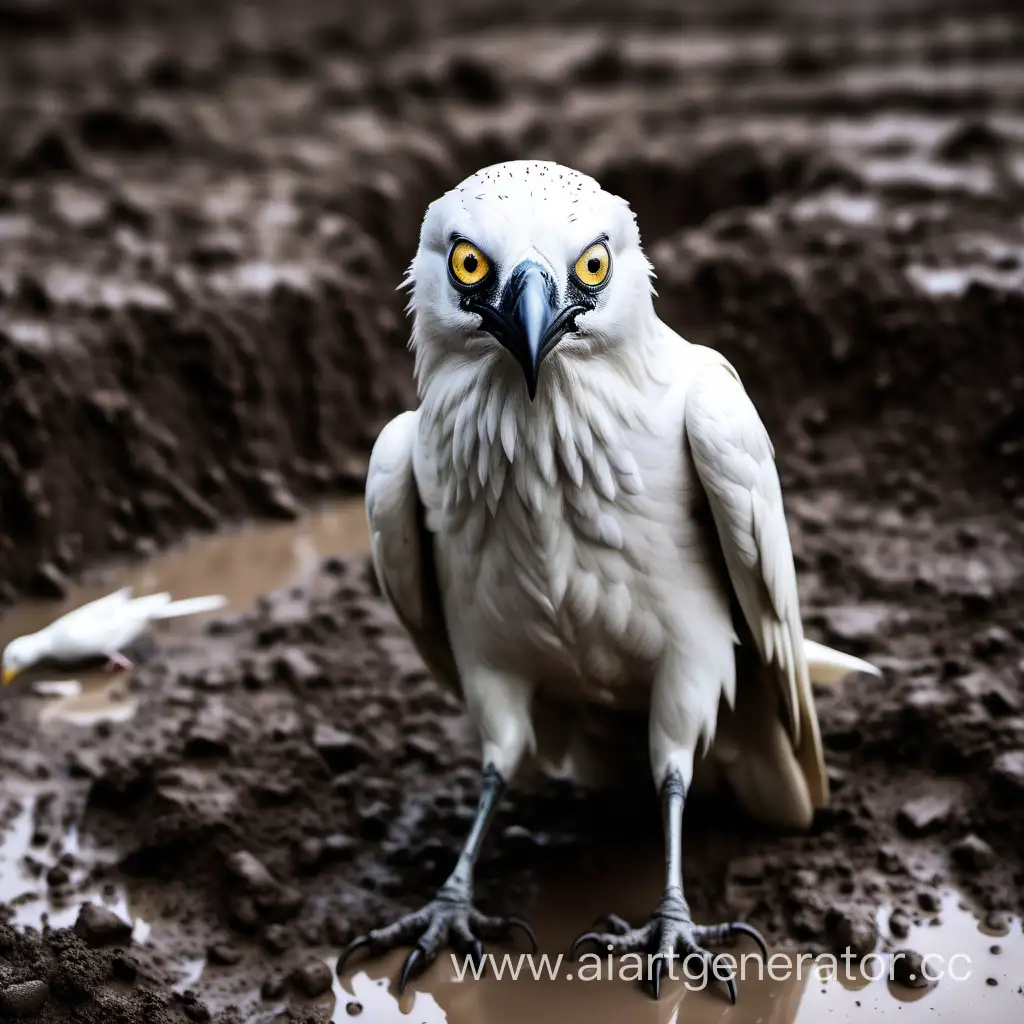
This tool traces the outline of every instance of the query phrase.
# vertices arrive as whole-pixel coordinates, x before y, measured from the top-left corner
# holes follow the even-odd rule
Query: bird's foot
[[[459,953],[470,957],[478,970],[483,962],[483,940],[494,941],[507,938],[514,929],[519,928],[528,936],[534,953],[538,947],[535,934],[527,922],[515,916],[493,917],[482,914],[472,904],[470,891],[464,887],[446,884],[438,892],[434,900],[418,912],[404,916],[391,925],[370,931],[350,942],[339,958],[336,972],[340,974],[348,958],[359,949],[367,948],[374,956],[408,944],[414,945],[405,961],[400,976],[398,991],[403,992],[410,978],[422,972],[435,958],[440,950],[449,945]]]
[[[104,671],[110,673],[121,671],[130,671],[135,667],[133,662],[122,654],[116,652],[109,655],[106,663],[104,666]]]
[[[608,932],[590,931],[578,937],[573,944],[570,956],[575,957],[580,946],[589,942],[597,946],[600,953],[610,952],[616,955],[631,953],[647,953],[646,978],[655,999],[660,997],[661,976],[667,972],[672,980],[676,979],[676,963],[680,962],[686,978],[692,980],[713,977],[725,983],[731,1001],[736,1004],[735,959],[710,952],[703,946],[746,935],[755,941],[766,960],[767,950],[764,939],[754,927],[742,922],[702,926],[694,923],[687,903],[681,889],[673,887],[666,890],[658,907],[647,924],[639,928],[633,928],[623,919],[615,915],[608,915],[598,921],[608,925]]]

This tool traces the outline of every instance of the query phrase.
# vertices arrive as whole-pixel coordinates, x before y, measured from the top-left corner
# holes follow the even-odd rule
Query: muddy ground
[[[744,915],[776,941],[820,950],[873,939],[866,922],[880,902],[918,914],[954,885],[989,911],[1020,912],[1024,869],[1024,291],[1024,18],[1013,6],[936,0],[872,5],[718,3],[716,21],[698,5],[579,3],[344,5],[313,0],[250,3],[0,1],[0,548],[0,600],[60,595],[79,571],[249,514],[294,517],[319,496],[361,486],[368,447],[385,418],[412,401],[399,283],[426,203],[476,167],[513,156],[551,156],[590,172],[632,202],[658,272],[661,314],[690,337],[720,347],[740,370],[776,440],[810,635],[875,659],[886,675],[818,694],[835,797],[806,836],[780,838],[753,831],[730,814],[693,811],[685,842],[689,892],[697,917]],[[144,890],[160,941],[129,944],[110,921],[41,935],[0,926],[0,1020],[22,1011],[44,1021],[146,1022],[256,1019],[256,992],[293,1019],[319,1019],[304,999],[324,981],[302,966],[399,907],[417,906],[446,875],[475,803],[477,757],[456,702],[429,680],[357,561],[328,560],[313,577],[164,650],[134,676],[141,711],[122,725],[37,727],[38,699],[14,690],[0,701],[0,811],[13,819],[34,792],[30,871],[63,903],[99,879]],[[507,801],[478,873],[485,906],[529,912],[538,871],[575,863],[624,830],[657,831],[653,802],[592,800],[553,784]],[[175,995],[183,961],[211,959],[194,995]],[[75,824],[84,841],[61,859],[62,837]]]

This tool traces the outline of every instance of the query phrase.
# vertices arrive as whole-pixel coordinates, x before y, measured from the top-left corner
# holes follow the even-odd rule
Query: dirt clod
[[[948,821],[953,805],[951,797],[945,795],[939,796],[931,795],[917,798],[903,805],[898,814],[898,823],[902,831],[909,836],[922,836],[939,829]]]
[[[315,998],[330,990],[333,982],[332,973],[329,967],[321,960],[309,960],[294,970],[291,976],[291,982],[296,989],[309,998]]]
[[[15,1018],[31,1017],[41,1009],[49,997],[49,986],[44,980],[30,980],[23,982],[0,987],[0,1013],[8,1014]]]
[[[128,943],[131,939],[133,927],[107,908],[93,903],[88,903],[83,906],[75,923],[74,930],[85,942],[92,946],[99,946]]]
[[[993,777],[999,791],[1008,797],[1019,798],[1024,795],[1024,750],[1014,750],[1002,753],[995,760],[992,771]]]
[[[242,953],[237,947],[224,943],[215,943],[208,948],[207,955],[208,962],[216,966],[232,966],[240,962],[242,958]]]
[[[970,834],[957,842],[952,849],[952,856],[957,865],[966,871],[975,872],[985,871],[990,868],[996,863],[997,855],[990,845],[976,835]]]
[[[319,723],[314,730],[313,745],[334,773],[341,773],[351,770],[369,759],[367,745],[350,733],[345,732],[325,723]]]
[[[878,942],[878,930],[876,922],[870,914],[858,909],[848,909],[839,911],[831,911],[826,920],[826,924],[832,937],[832,948],[834,953],[840,956],[848,952],[856,959],[862,959],[875,950]]]
[[[986,930],[994,934],[1006,934],[1010,926],[1008,916],[1004,911],[994,910],[986,914],[983,922]]]
[[[913,950],[907,949],[901,949],[894,953],[892,959],[892,973],[893,979],[897,984],[912,988],[925,988],[931,983],[925,972],[924,962],[921,954]]]
[[[266,892],[276,889],[277,883],[273,876],[260,860],[250,852],[242,850],[231,854],[225,861],[225,866],[230,875],[251,892]]]

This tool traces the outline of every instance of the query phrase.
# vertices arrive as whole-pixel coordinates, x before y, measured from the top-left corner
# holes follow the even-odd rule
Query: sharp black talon
[[[351,955],[359,949],[370,945],[371,941],[368,935],[362,935],[351,941],[341,954],[338,960],[336,968],[336,973],[340,976],[345,964]]]
[[[740,934],[747,935],[756,943],[760,950],[763,962],[767,962],[768,958],[767,946],[763,937],[757,929],[743,922],[737,922],[732,927],[732,931],[736,934]]]
[[[651,979],[653,999],[656,1001],[660,999],[660,983],[662,962],[659,958],[654,968],[653,978]]]
[[[524,932],[531,943],[531,955],[536,953],[540,947],[534,931],[527,921],[517,916],[510,916],[505,919],[510,930],[518,927]]]
[[[424,952],[422,946],[416,945],[408,956],[403,966],[398,988],[399,995],[403,994],[410,977],[413,968],[422,957]]]
[[[587,932],[577,938],[573,943],[570,950],[570,958],[575,961],[578,949],[581,945],[587,942],[592,942],[596,944],[600,943],[601,938],[600,934],[593,932]]]
[[[737,987],[734,978],[730,976],[730,977],[726,979],[726,984],[732,1005],[736,1005],[737,1001]]]
[[[607,931],[613,934],[626,934],[630,929],[628,923],[618,915],[611,913],[606,913],[597,917],[592,925],[592,929],[597,930],[602,924],[606,926]]]
[[[505,938],[515,928],[521,929],[530,941],[533,954],[540,948],[534,932],[527,922],[518,917],[490,918],[479,913],[471,903],[468,894],[458,895],[443,888],[438,897],[420,911],[402,917],[387,927],[373,930],[357,938],[340,954],[337,969],[339,975],[354,952],[368,945],[373,953],[381,953],[402,946],[411,947],[398,978],[397,992],[402,995],[413,977],[422,973],[435,958],[440,949],[451,945],[472,964],[478,975],[485,965],[485,940]]]

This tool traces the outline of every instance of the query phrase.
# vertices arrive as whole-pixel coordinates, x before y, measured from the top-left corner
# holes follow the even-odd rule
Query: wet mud
[[[869,5],[704,5],[446,4],[345,9],[326,3],[3,3],[0,53],[0,592],[4,634],[37,613],[16,598],[68,598],[75,577],[115,556],[143,559],[168,544],[248,516],[277,517],[300,537],[305,505],[362,483],[368,449],[383,420],[413,400],[399,285],[425,204],[479,165],[516,156],[551,156],[590,172],[632,202],[658,275],[659,312],[690,338],[720,347],[740,370],[776,441],[809,635],[873,659],[886,673],[817,694],[835,799],[804,836],[761,833],[722,804],[688,811],[685,848],[688,894],[698,921],[742,915],[783,948],[927,950],[930,918],[955,916],[955,890],[983,917],[1012,931],[977,1002],[998,1023],[1021,1007],[1020,892],[1024,881],[1024,360],[1019,353],[1024,317],[1024,20],[1012,5],[927,2]],[[653,1009],[626,983],[609,994],[493,995],[501,986],[448,985],[440,963],[415,1004],[368,1010],[382,965],[358,964],[340,982],[320,968],[351,935],[427,898],[446,875],[475,803],[478,757],[457,701],[431,682],[373,585],[365,558],[341,543],[256,577],[229,614],[166,634],[121,689],[130,714],[76,722],[28,684],[0,694],[0,827],[5,851],[0,934],[0,1019],[109,1022],[346,1020],[363,986],[365,1019],[496,1020],[519,998],[537,1019],[718,1019],[725,1006],[709,993]],[[646,778],[600,800],[551,781],[506,800],[479,868],[481,905],[557,920],[544,944],[557,953],[596,909],[642,914],[657,892],[657,809]],[[778,989],[773,1006],[873,1020],[885,1007],[958,1009],[943,981],[909,1005]],[[561,902],[568,878],[591,878],[598,897]],[[199,571],[171,587],[180,596],[216,588]]]

